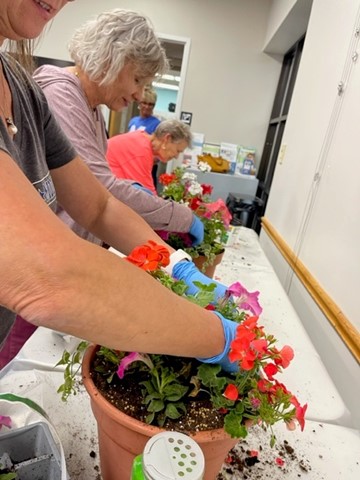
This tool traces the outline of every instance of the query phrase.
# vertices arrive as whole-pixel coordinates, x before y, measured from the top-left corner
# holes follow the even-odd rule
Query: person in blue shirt
[[[139,104],[140,115],[132,118],[128,125],[128,131],[143,130],[149,134],[153,133],[160,122],[158,118],[153,115],[153,111],[156,103],[157,97],[156,91],[150,86],[146,86],[144,92],[142,99]]]
[[[158,118],[153,115],[153,111],[156,103],[157,98],[157,94],[150,84],[146,87],[145,87],[142,99],[139,104],[140,115],[132,118],[129,122],[128,127],[128,131],[142,130],[146,131],[149,135],[153,133],[160,122]],[[157,187],[157,178],[158,162],[155,161],[152,170],[152,176],[155,187]]]

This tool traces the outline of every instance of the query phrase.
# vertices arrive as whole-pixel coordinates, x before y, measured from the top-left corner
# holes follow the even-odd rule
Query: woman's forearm
[[[58,219],[18,168],[12,159],[0,151],[1,174],[0,179],[0,217],[3,225],[0,231],[0,304],[35,324],[53,328],[95,342],[120,349],[205,357],[217,355],[225,345],[221,323],[215,315],[177,296],[162,286],[143,271],[103,249],[79,238]]]
[[[223,333],[218,318],[209,312],[176,295],[161,285],[147,273],[101,248],[76,239],[76,242],[70,242],[66,260],[53,269],[52,277],[48,282],[44,282],[42,297],[36,299],[19,312],[25,318],[32,322],[65,332],[110,347],[130,351],[139,351],[151,353],[163,353],[186,356],[207,357],[218,354],[223,348]],[[53,288],[57,284],[61,284],[62,288]]]

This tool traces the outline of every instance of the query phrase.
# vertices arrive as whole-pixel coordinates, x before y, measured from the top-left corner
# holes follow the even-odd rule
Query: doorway
[[[254,218],[252,227],[259,235],[261,228],[261,218],[264,213],[269,195],[281,144],[283,134],[299,67],[304,43],[305,36],[301,37],[284,56],[280,77],[275,97],[264,146],[258,174],[259,183],[256,196],[259,207]]]

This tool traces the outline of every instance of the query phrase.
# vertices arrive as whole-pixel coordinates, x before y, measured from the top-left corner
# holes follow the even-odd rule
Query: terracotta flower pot
[[[212,265],[207,266],[203,272],[202,268],[204,263],[207,259],[208,258],[202,255],[198,257],[193,259],[193,261],[200,271],[210,278],[213,278],[215,272],[216,266],[220,264],[224,255],[225,251],[221,252],[221,253],[217,254]]]
[[[163,430],[154,426],[150,426],[125,414],[112,405],[103,397],[94,384],[90,375],[90,367],[98,347],[94,345],[88,348],[84,356],[82,366],[82,376],[85,387],[90,396],[92,410],[97,422],[101,472],[103,480],[129,480],[134,457],[142,453],[148,439]],[[233,439],[222,429],[200,432],[190,436],[200,445],[205,457],[205,473],[204,480],[214,480],[219,472],[226,456],[229,451],[237,443],[237,439]]]

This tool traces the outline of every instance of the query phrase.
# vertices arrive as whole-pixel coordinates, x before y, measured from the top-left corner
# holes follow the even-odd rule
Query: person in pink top
[[[176,119],[162,121],[157,127],[153,134],[150,135],[145,132],[141,131],[130,132],[112,137],[108,140],[107,158],[110,168],[115,176],[119,178],[135,180],[137,182],[154,195],[158,195],[152,177],[152,170],[154,163],[154,158],[166,164],[170,160],[178,157],[178,155],[191,145],[192,138],[190,129],[187,125]]]

